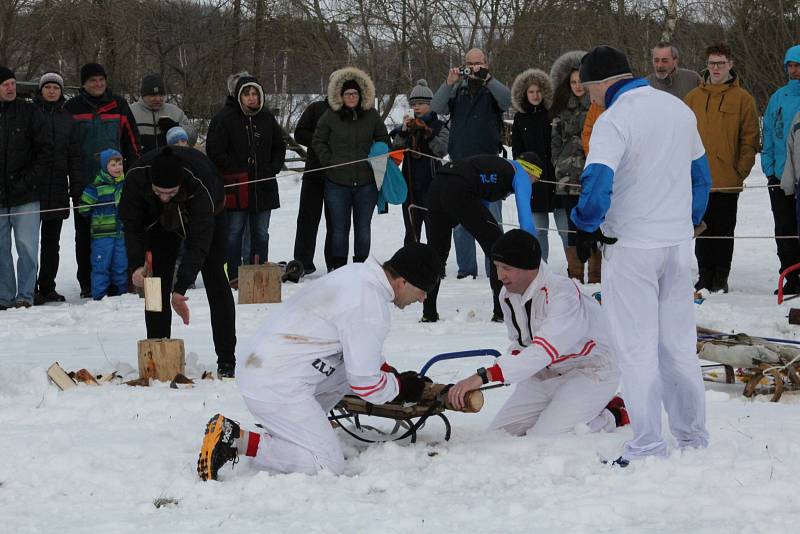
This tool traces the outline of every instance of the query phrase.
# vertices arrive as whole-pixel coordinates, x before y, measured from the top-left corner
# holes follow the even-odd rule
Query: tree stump
[[[280,268],[277,264],[271,263],[257,265],[243,265],[239,267],[238,280],[238,303],[243,304],[266,303],[277,303],[281,302],[281,277],[282,273]]]
[[[185,355],[183,339],[164,339],[148,339],[138,341],[138,364],[140,377],[146,379],[154,379],[165,382],[171,382],[177,374],[185,374]]]

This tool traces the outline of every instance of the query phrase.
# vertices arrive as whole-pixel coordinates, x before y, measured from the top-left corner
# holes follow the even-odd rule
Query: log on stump
[[[266,303],[277,303],[281,302],[281,277],[282,273],[279,265],[272,263],[257,265],[243,265],[239,267],[238,282],[238,303],[243,304]]]
[[[185,356],[184,343],[182,339],[147,339],[138,341],[138,364],[140,377],[146,379],[154,379],[165,382],[171,382],[177,374],[185,374]]]

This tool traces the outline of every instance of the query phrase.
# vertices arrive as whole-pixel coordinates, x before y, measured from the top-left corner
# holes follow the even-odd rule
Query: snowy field
[[[579,427],[573,435],[550,440],[489,433],[484,429],[510,392],[508,387],[486,393],[486,408],[479,414],[452,414],[453,440],[444,443],[437,420],[422,430],[417,445],[386,444],[363,447],[341,434],[347,457],[346,476],[270,475],[254,470],[244,457],[234,469],[225,465],[219,482],[201,483],[194,470],[205,423],[217,411],[251,426],[252,421],[233,382],[204,381],[192,389],[173,390],[164,385],[147,388],[112,385],[96,388],[82,386],[63,393],[47,381],[46,368],[56,360],[67,370],[86,368],[97,374],[115,369],[136,375],[136,341],[144,336],[143,301],[131,295],[94,302],[78,299],[70,220],[62,237],[63,258],[57,288],[68,297],[66,304],[0,312],[0,414],[5,425],[0,435],[0,532],[102,532],[295,532],[308,533],[493,532],[630,533],[655,532],[729,533],[795,532],[800,509],[800,397],[787,392],[779,404],[742,398],[740,386],[708,386],[706,395],[711,446],[705,451],[673,451],[667,459],[652,459],[619,471],[603,466],[598,458],[616,458],[631,429],[592,436]],[[441,323],[420,325],[421,306],[393,311],[393,328],[385,347],[387,359],[397,367],[419,369],[430,356],[447,351],[506,346],[504,326],[489,322],[491,303],[487,279],[457,281],[452,253],[440,299]],[[800,338],[785,317],[794,300],[777,307],[774,295],[778,268],[774,240],[738,240],[728,295],[711,295],[697,310],[698,323],[709,328],[783,338]],[[190,377],[216,367],[205,295],[200,288],[189,292],[192,320],[187,328],[173,320],[173,336],[185,339]],[[293,176],[280,179],[282,208],[272,215],[270,253],[272,260],[290,259],[300,185]],[[766,189],[755,189],[741,194],[737,235],[771,235],[772,221]],[[373,218],[373,254],[383,261],[402,241],[403,226],[399,210],[394,206],[390,214]],[[238,338],[245,341],[278,305],[237,305]],[[437,364],[430,373],[438,382],[452,382],[489,361],[475,359]],[[558,273],[566,270],[556,234],[550,235],[551,263]],[[517,222],[510,200],[503,213],[507,222]],[[753,172],[748,185],[766,184],[763,174]],[[286,284],[284,299],[298,288]],[[157,508],[159,498],[173,503]],[[325,265],[319,253],[317,267]]]

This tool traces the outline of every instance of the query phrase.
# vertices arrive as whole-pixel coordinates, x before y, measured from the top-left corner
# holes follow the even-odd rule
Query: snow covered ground
[[[56,360],[68,371],[85,367],[96,373],[136,368],[136,341],[144,336],[143,301],[131,295],[97,302],[78,300],[70,222],[62,236],[63,261],[57,286],[69,298],[66,304],[0,312],[0,415],[4,424],[0,437],[0,532],[242,532],[482,532],[646,532],[743,533],[795,531],[800,508],[800,396],[785,393],[780,404],[742,398],[740,386],[709,386],[706,394],[711,447],[702,451],[673,452],[668,459],[649,460],[626,470],[611,470],[597,459],[617,457],[631,430],[595,435],[577,429],[575,434],[552,440],[489,433],[484,429],[510,392],[507,388],[487,392],[485,409],[479,414],[452,414],[453,438],[445,443],[436,420],[422,430],[417,445],[389,444],[361,447],[342,435],[348,460],[345,476],[272,476],[252,469],[245,458],[233,469],[226,465],[219,482],[201,483],[194,469],[205,422],[218,410],[248,426],[253,423],[233,383],[202,382],[192,389],[172,390],[164,385],[141,389],[120,385],[58,391],[46,378],[45,369]],[[491,303],[486,279],[456,281],[452,254],[440,300],[441,323],[419,325],[420,306],[394,312],[394,326],[385,348],[388,359],[399,368],[420,368],[429,357],[440,352],[506,345],[504,326],[490,323]],[[699,325],[784,338],[800,338],[785,317],[792,301],[777,307],[773,294],[778,264],[772,239],[737,241],[729,295],[712,295],[697,310]],[[216,368],[204,291],[189,292],[192,320],[188,328],[174,321],[173,336],[185,339],[191,376]],[[282,207],[272,215],[270,252],[273,260],[290,259],[300,185],[293,176],[280,179]],[[738,235],[771,235],[772,221],[766,189],[757,189],[741,194]],[[373,254],[385,260],[402,240],[402,220],[397,207],[390,214],[374,217]],[[277,305],[237,305],[238,337],[244,341]],[[430,373],[439,382],[453,381],[488,361],[477,359],[437,364]],[[552,265],[559,273],[566,268],[556,235],[551,234]],[[512,202],[506,202],[505,221],[516,222]],[[747,184],[765,184],[763,175],[754,172]],[[157,509],[158,499],[174,502]],[[286,285],[284,298],[298,288]]]

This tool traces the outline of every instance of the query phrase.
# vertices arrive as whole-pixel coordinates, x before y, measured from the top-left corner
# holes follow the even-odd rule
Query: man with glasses
[[[162,282],[162,312],[144,311],[148,338],[169,338],[171,334],[171,306],[187,326],[190,319],[187,291],[201,271],[209,306],[219,377],[232,377],[235,369],[235,306],[224,268],[227,249],[227,229],[222,179],[212,162],[202,153],[189,147],[174,146],[151,151],[143,156],[127,174],[118,213],[124,225],[125,241],[133,285],[143,287],[145,276],[160,277]],[[173,283],[173,276],[181,243],[184,242],[184,252]],[[145,263],[146,251],[152,254],[151,273]]]
[[[477,48],[468,51],[465,56],[464,66],[451,68],[445,81],[435,93],[431,102],[431,109],[439,115],[449,115],[450,134],[448,148],[451,160],[456,161],[477,155],[496,155],[502,151],[501,137],[503,113],[508,110],[511,102],[510,90],[491,75],[485,53]],[[458,279],[477,275],[477,265],[475,255],[475,240],[460,224],[453,233],[458,265]],[[496,221],[502,222],[502,201],[491,202],[489,209]],[[487,274],[491,268],[487,259]],[[495,317],[496,321],[502,321],[502,317]]]
[[[701,239],[696,241],[695,248],[699,271],[699,279],[695,285],[696,290],[706,289],[713,292],[728,292],[728,279],[734,247],[733,235],[736,224],[738,197],[745,179],[749,174],[755,162],[755,156],[759,149],[759,123],[753,96],[741,86],[739,77],[733,69],[734,64],[730,48],[721,42],[708,47],[706,51],[708,71],[704,71],[702,84],[687,94],[684,100],[696,115],[699,132],[707,153],[713,182],[710,196],[704,220],[707,226],[703,237],[726,237],[730,239]]]

